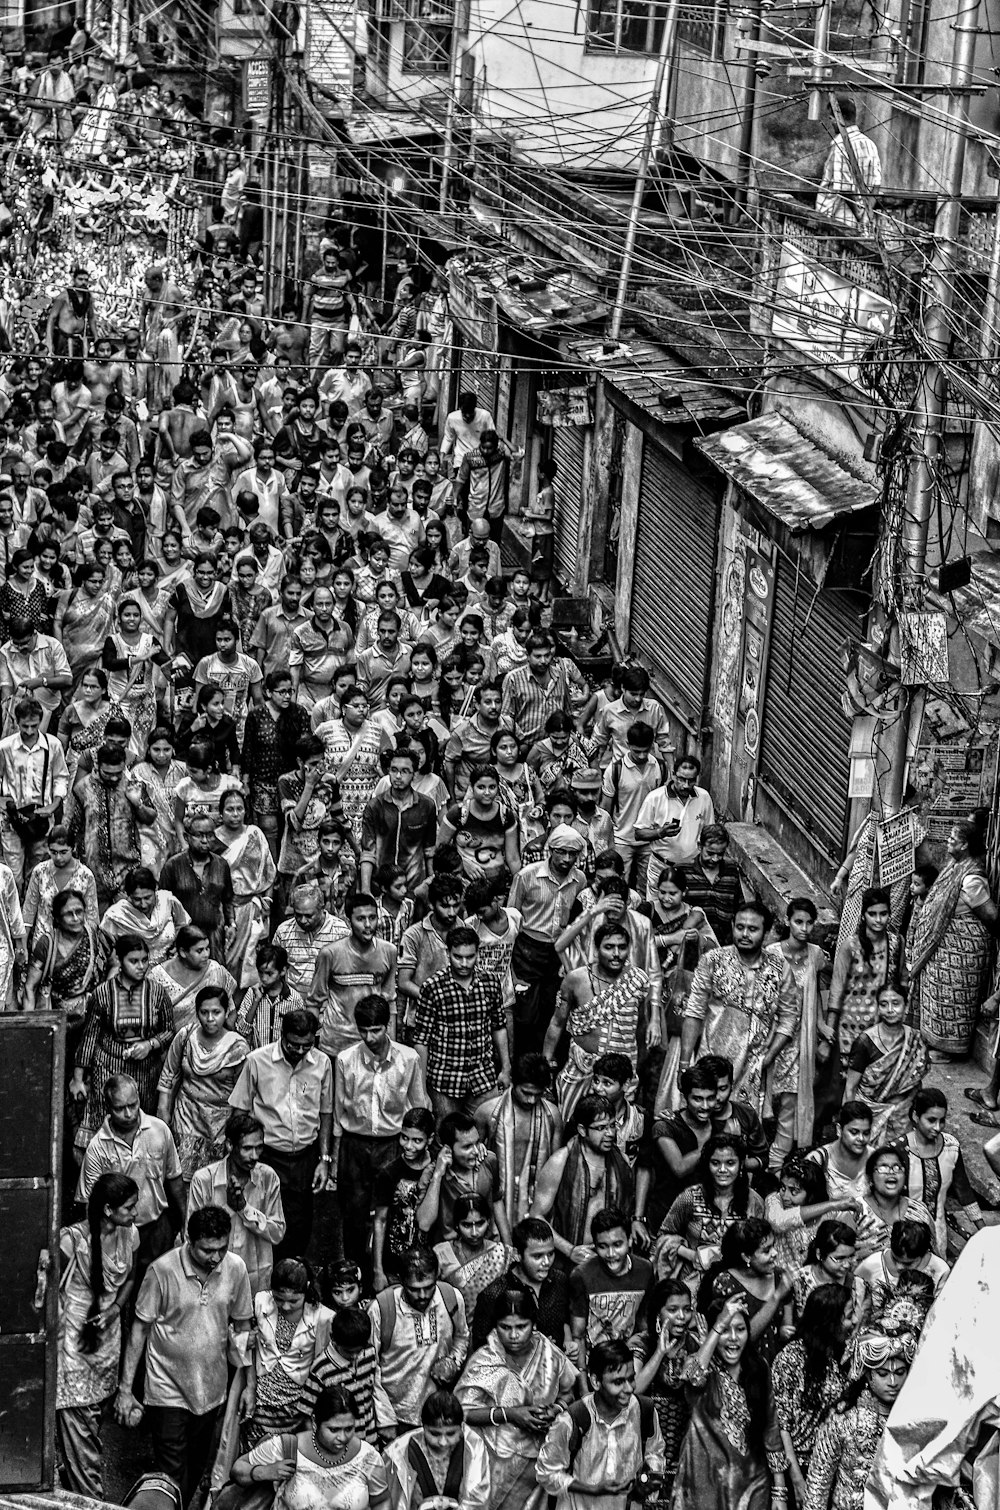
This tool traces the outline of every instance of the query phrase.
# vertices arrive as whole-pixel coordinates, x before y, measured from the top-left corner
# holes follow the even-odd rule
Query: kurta
[[[735,946],[727,946],[704,954],[696,969],[683,1018],[702,1023],[699,1055],[716,1054],[731,1059],[734,1069],[734,1096],[749,1103],[759,1115],[764,1109],[765,1085],[762,1059],[774,1036],[796,1037],[800,1013],[799,992],[790,968],[781,955],[764,950],[755,965],[745,965]],[[796,1087],[790,1078],[782,1079],[775,1067],[768,1079],[771,1095],[795,1091]]]

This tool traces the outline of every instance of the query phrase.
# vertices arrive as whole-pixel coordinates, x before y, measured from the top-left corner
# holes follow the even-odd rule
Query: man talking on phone
[[[646,897],[654,900],[659,875],[665,865],[689,865],[698,855],[700,835],[705,826],[715,823],[714,807],[709,792],[696,784],[701,768],[700,759],[690,754],[679,757],[672,778],[645,798],[635,823],[635,837],[638,842],[650,844]]]

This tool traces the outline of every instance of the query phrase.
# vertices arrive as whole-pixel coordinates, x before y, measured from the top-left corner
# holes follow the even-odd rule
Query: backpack
[[[569,1466],[571,1470],[584,1438],[592,1423],[592,1417],[584,1400],[577,1400],[566,1409],[572,1424],[569,1444]],[[643,1460],[645,1460],[647,1442],[652,1434],[656,1423],[656,1418],[653,1399],[638,1393],[635,1397],[639,1406],[640,1441]]]
[[[619,757],[611,762],[610,769],[613,805],[612,816],[617,815],[620,803],[620,785],[624,763],[623,758]],[[662,786],[664,777],[664,765],[657,755],[650,756],[658,772],[659,780],[658,784]]]
[[[380,1315],[380,1338],[382,1350],[390,1345],[394,1333],[397,1311],[396,1306],[395,1287],[391,1286],[379,1292],[376,1299]],[[458,1310],[458,1294],[451,1284],[438,1280],[437,1285],[440,1291],[453,1327]]]

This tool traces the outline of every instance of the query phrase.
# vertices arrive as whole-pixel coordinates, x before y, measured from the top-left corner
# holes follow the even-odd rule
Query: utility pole
[[[460,15],[465,6],[465,0],[452,0],[452,21],[449,63],[449,76],[439,198],[439,210],[442,215],[447,215],[455,140],[456,95],[458,84],[460,45]]]
[[[753,144],[756,116],[756,102],[759,79],[759,61],[752,47],[748,53],[745,79],[742,93],[740,121],[740,135],[736,175],[736,190],[729,218],[730,223],[736,223],[747,206],[752,174]],[[746,39],[752,44],[760,40],[762,0],[751,0],[749,11],[750,23]]]
[[[965,157],[970,128],[969,103],[981,0],[959,0],[953,24],[952,92],[945,96],[945,141],[944,192],[938,203],[934,231],[934,249],[922,296],[922,339],[926,355],[915,400],[905,506],[899,539],[900,555],[899,599],[908,607],[920,608],[924,597],[927,542],[936,499],[938,467],[942,449],[942,429],[947,399],[946,362],[950,340],[950,315],[953,306]],[[875,741],[876,790],[880,793],[882,817],[888,817],[902,808],[912,701]]]
[[[673,70],[679,4],[679,0],[667,0],[655,77],[648,110],[638,172],[628,220],[619,278],[608,334],[608,341],[615,344],[620,338],[637,234],[640,213],[661,114],[661,105],[668,69]]]

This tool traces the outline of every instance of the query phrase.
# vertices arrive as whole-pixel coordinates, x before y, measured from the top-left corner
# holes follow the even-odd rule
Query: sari
[[[232,874],[236,923],[236,937],[226,951],[226,965],[238,985],[245,988],[260,984],[255,963],[256,946],[267,938],[271,891],[277,872],[265,835],[255,824],[245,825],[242,832],[230,840],[226,829],[221,827],[216,830],[216,837]]]
[[[751,1411],[741,1382],[713,1363],[705,1369],[694,1357],[685,1365],[684,1378],[694,1396],[691,1420],[681,1450],[675,1483],[673,1504],[676,1510],[770,1510],[772,1478],[768,1460],[773,1459],[776,1468],[784,1458],[769,1378],[768,1383],[768,1422],[765,1438],[766,1454],[756,1452],[746,1437]]]
[[[104,643],[112,631],[115,609],[114,596],[106,584],[94,598],[81,587],[72,594],[63,615],[61,639],[75,681],[89,667],[100,664]]]
[[[108,672],[108,693],[113,703],[117,703],[132,728],[128,749],[128,758],[133,761],[144,755],[148,736],[155,722],[156,705],[153,687],[153,661],[146,659],[136,664],[131,670]],[[119,633],[109,635],[117,659],[125,659],[134,654],[147,654],[157,643],[152,635],[141,631],[136,645],[129,645]]]
[[[482,1249],[464,1261],[460,1257],[454,1240],[447,1240],[435,1245],[434,1251],[439,1261],[439,1278],[453,1285],[462,1294],[470,1327],[479,1295],[504,1274],[517,1255],[514,1250],[495,1240],[487,1239]]]
[[[897,1143],[905,1140],[910,1125],[909,1113],[916,1093],[928,1068],[928,1051],[916,1029],[905,1027],[901,1040],[887,1051],[882,1049],[868,1031],[857,1040],[856,1046],[871,1044],[878,1052],[878,1056],[869,1062],[862,1072],[857,1094],[871,1109],[873,1114],[871,1144],[873,1148],[886,1143]]]
[[[568,1405],[579,1371],[550,1339],[535,1331],[530,1354],[511,1363],[495,1332],[491,1331],[485,1345],[472,1354],[453,1392],[465,1409]],[[480,1425],[477,1429],[486,1444],[490,1465],[490,1510],[498,1510],[505,1505],[517,1506],[519,1510],[541,1510],[547,1496],[536,1480],[535,1464],[543,1438],[506,1422],[501,1425]]]
[[[154,824],[145,826],[139,831],[141,863],[158,875],[165,861],[179,851],[174,822],[174,806],[177,787],[186,776],[186,765],[173,759],[164,772],[147,760],[141,760],[132,768],[136,779],[144,783],[155,812]]]
[[[229,993],[231,1002],[237,985],[230,973],[214,959],[210,959],[205,969],[194,982],[181,983],[169,972],[168,965],[162,964],[150,969],[148,980],[157,982],[165,991],[172,1006],[174,1028],[178,1033],[195,1022],[195,999],[199,991],[207,986],[221,986]]]
[[[144,940],[148,948],[150,967],[161,964],[172,954],[177,930],[190,922],[189,916],[179,901],[172,893],[157,889],[152,914],[148,916],[137,908],[127,896],[113,903],[105,913],[100,927],[108,945],[113,945],[116,939],[126,934],[136,934]]]
[[[946,865],[923,902],[913,939],[913,974],[916,986],[914,1009],[924,1040],[931,1049],[958,1057],[970,1053],[978,1008],[989,989],[992,959],[990,929],[974,912],[963,894],[967,883],[978,883],[988,899],[985,874],[980,859],[969,857]]]
[[[175,1035],[169,1047],[157,1087],[160,1096],[176,1091],[170,1122],[184,1179],[188,1183],[197,1170],[225,1154],[224,1127],[230,1112],[229,1100],[250,1047],[241,1035],[226,1029],[217,1040],[207,1044],[202,1041],[197,1021]]]
[[[95,751],[104,742],[107,723],[112,716],[119,717],[121,710],[106,697],[99,712],[86,724],[80,721],[76,703],[71,702],[63,713],[61,724],[63,732],[68,735],[66,758],[72,784],[76,779],[81,755]]]
[[[163,631],[167,611],[170,605],[171,589],[169,585],[165,588],[157,581],[154,586],[152,599],[149,599],[143,589],[135,588],[125,594],[124,600],[135,602],[140,610],[142,629],[162,644]]]

